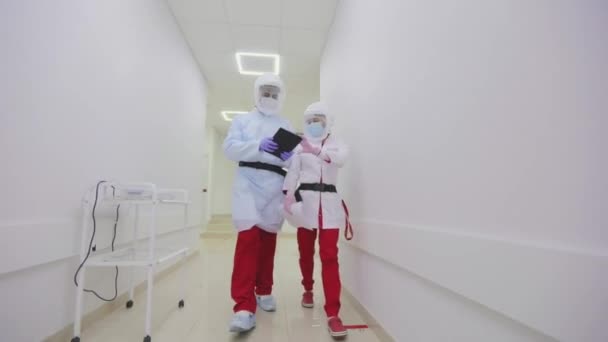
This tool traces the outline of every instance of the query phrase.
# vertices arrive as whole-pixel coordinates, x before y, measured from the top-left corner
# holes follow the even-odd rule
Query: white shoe
[[[276,311],[276,301],[273,295],[264,295],[262,296],[256,296],[256,300],[259,307],[263,310],[268,312],[272,312]]]
[[[255,328],[256,323],[255,314],[248,311],[238,311],[233,317],[229,327],[229,331],[232,332],[241,333],[249,331]]]

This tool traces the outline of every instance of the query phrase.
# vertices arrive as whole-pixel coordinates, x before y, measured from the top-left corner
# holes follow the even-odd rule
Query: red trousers
[[[239,232],[235,250],[231,287],[231,296],[236,303],[234,307],[234,312],[245,310],[250,312],[255,313],[257,307],[255,295],[268,295],[272,293],[274,260],[276,245],[277,234],[267,232],[255,226],[248,230]]]
[[[338,316],[341,305],[340,301],[341,287],[338,258],[338,242],[340,229],[319,229],[319,236],[320,257],[322,266],[322,279],[325,298],[325,304],[324,309],[328,317]],[[302,284],[306,291],[312,291],[314,282],[313,277],[314,264],[315,242],[317,235],[317,230],[311,230],[303,228],[298,228],[297,237],[300,256],[299,263],[303,279]]]

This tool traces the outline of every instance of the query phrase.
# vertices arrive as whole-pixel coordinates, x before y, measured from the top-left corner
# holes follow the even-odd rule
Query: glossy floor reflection
[[[186,304],[184,309],[178,311],[176,299],[179,294],[179,284],[177,271],[158,282],[154,290],[154,305],[152,341],[174,342],[181,341],[193,342],[208,341],[217,342],[221,341],[298,342],[333,341],[327,332],[325,315],[322,309],[323,299],[321,287],[315,289],[315,309],[305,309],[300,306],[301,290],[296,241],[293,237],[288,236],[279,238],[275,266],[275,284],[274,293],[277,298],[278,306],[276,313],[267,313],[259,310],[257,314],[257,326],[251,334],[237,335],[228,332],[228,324],[232,314],[232,304],[229,285],[235,240],[234,237],[201,238],[201,253],[185,265],[188,274]],[[141,293],[135,300],[135,306],[132,310],[120,309],[83,331],[82,340],[86,342],[109,341],[115,342],[126,341],[143,341],[145,295]],[[367,324],[347,299],[343,298],[341,315],[345,325]],[[373,342],[380,341],[370,329],[363,330],[350,330],[347,341],[356,342]],[[317,258],[315,273],[316,284],[321,284],[319,260]]]

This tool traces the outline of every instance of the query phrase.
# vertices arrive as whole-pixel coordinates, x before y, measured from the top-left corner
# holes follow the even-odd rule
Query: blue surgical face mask
[[[323,136],[325,132],[325,127],[324,127],[322,122],[312,122],[312,123],[306,125],[306,130],[309,135],[314,138],[319,138]]]

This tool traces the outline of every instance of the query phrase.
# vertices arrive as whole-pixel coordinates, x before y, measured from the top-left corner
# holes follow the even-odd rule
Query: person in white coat
[[[234,310],[235,314],[228,329],[233,332],[242,332],[250,330],[255,327],[255,313],[258,304],[264,311],[276,311],[276,302],[272,294],[274,259],[277,234],[284,221],[284,216],[280,208],[284,198],[282,188],[286,172],[283,168],[288,167],[292,152],[284,152],[278,157],[272,154],[279,147],[271,138],[280,127],[291,131],[291,124],[279,115],[285,96],[285,88],[280,78],[272,74],[265,74],[257,79],[254,86],[255,109],[249,113],[234,118],[223,145],[225,155],[231,160],[240,163],[234,182],[232,204],[232,218],[238,234],[235,252],[230,294],[235,302]]]
[[[299,262],[303,279],[302,284],[305,291],[302,297],[302,306],[309,308],[313,307],[313,277],[315,241],[319,236],[320,255],[322,266],[322,276],[325,299],[324,308],[328,318],[328,328],[331,335],[335,337],[345,336],[347,332],[339,318],[341,286],[338,259],[338,241],[340,229],[346,225],[345,209],[342,205],[342,200],[336,189],[338,171],[345,163],[348,153],[347,146],[335,138],[331,132],[333,118],[323,103],[313,103],[304,112],[304,140],[293,158],[285,181],[284,190],[286,196],[284,207],[288,222],[297,227],[297,236],[300,258]]]

